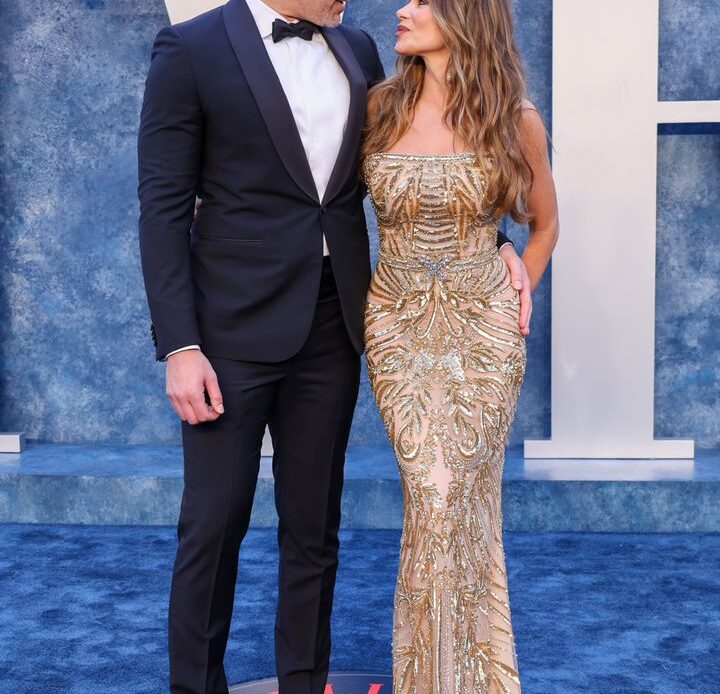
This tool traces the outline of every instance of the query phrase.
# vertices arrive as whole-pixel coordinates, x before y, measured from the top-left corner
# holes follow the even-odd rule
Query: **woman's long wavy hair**
[[[448,68],[448,91],[445,118],[449,128],[481,157],[489,156],[492,163],[488,171],[487,207],[498,217],[509,213],[515,221],[523,223],[530,220],[526,204],[528,191],[532,181],[532,173],[520,147],[518,127],[526,90],[521,60],[515,43],[509,0],[431,0],[431,9],[450,53]],[[390,149],[408,130],[422,89],[425,71],[424,60],[418,56],[399,56],[397,60],[397,74],[372,88],[369,95],[368,117],[360,157]]]

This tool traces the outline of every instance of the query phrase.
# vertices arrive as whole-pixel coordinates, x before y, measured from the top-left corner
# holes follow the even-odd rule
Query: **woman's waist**
[[[449,273],[466,271],[494,261],[498,258],[498,248],[494,245],[462,253],[452,252],[421,252],[399,253],[391,249],[381,248],[378,254],[378,262],[402,270],[422,272],[430,275],[441,276]]]

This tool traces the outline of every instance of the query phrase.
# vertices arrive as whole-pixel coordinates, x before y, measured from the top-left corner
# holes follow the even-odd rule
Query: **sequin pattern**
[[[365,318],[366,358],[371,386],[397,458],[404,497],[404,514],[393,623],[394,694],[489,694],[521,692],[510,615],[502,537],[501,484],[505,445],[526,364],[525,341],[518,327],[519,300],[496,248],[498,221],[483,206],[489,160],[480,160],[473,154],[429,156],[380,153],[367,157],[362,170],[378,220],[381,251],[368,294]]]

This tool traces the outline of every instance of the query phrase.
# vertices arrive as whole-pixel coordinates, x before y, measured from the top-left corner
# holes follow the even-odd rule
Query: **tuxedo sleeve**
[[[156,345],[156,355],[159,360],[173,350],[191,344],[201,344],[195,312],[189,242],[200,169],[203,121],[192,64],[182,38],[175,29],[169,27],[160,31],[154,43],[141,114],[138,141],[138,195],[140,203],[139,238],[142,267]]]
[[[510,243],[514,248],[514,244],[509,237],[508,237],[502,232],[498,229],[497,236],[497,248],[500,249],[504,244]]]

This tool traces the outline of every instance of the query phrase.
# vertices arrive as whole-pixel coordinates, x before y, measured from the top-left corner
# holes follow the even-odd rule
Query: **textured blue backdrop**
[[[152,38],[167,21],[162,0],[53,0],[0,0],[0,291],[0,430],[24,429],[33,440],[73,442],[178,442],[179,428],[163,396],[163,367],[153,361],[136,241],[136,175],[135,140],[139,107]],[[694,438],[701,447],[720,446],[720,230],[720,129],[713,127],[661,128],[658,140],[659,164],[656,407],[656,435]],[[720,28],[720,0],[661,0],[660,99],[720,99],[720,63],[714,59]],[[549,373],[550,282],[547,276],[536,294],[527,377],[511,441],[549,436]],[[551,116],[551,0],[514,0],[513,5],[532,98],[549,123]],[[377,38],[387,69],[391,70],[395,3],[389,0],[351,0],[345,21],[368,29]],[[364,381],[352,434],[352,443],[385,444],[385,434]],[[523,245],[525,230],[512,228],[510,233]]]

